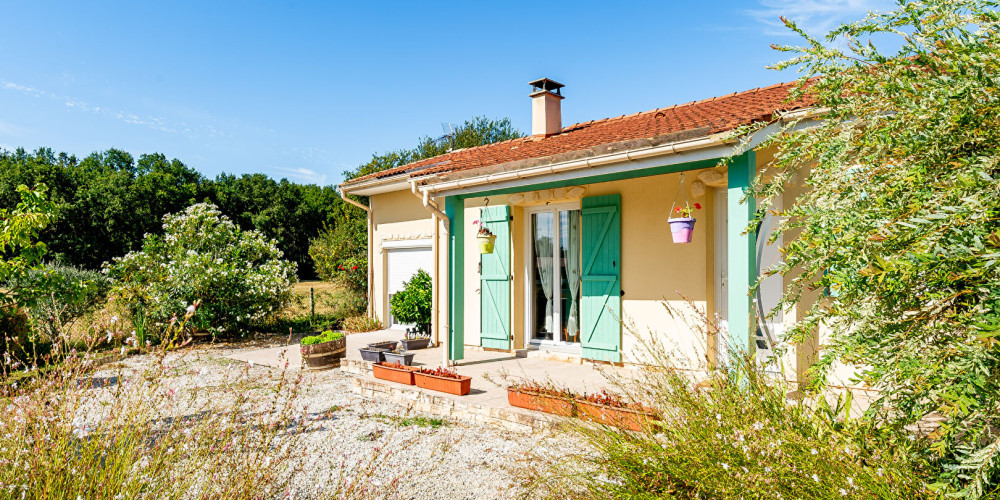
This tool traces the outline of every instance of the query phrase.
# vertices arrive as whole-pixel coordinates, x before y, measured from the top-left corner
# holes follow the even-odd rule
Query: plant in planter
[[[435,369],[424,369],[414,372],[415,383],[418,387],[447,393],[457,395],[467,395],[471,390],[471,377],[460,375],[454,370],[450,370],[446,368],[439,367]]]
[[[422,349],[428,346],[430,339],[429,333],[421,332],[417,328],[406,329],[406,338],[399,340],[405,350],[409,350]]]
[[[599,393],[591,394],[575,399],[578,416],[582,419],[635,431],[640,431],[645,423],[661,419],[654,410],[638,404],[627,402],[620,395],[603,391]]]
[[[367,362],[376,363],[385,361],[384,353],[390,349],[369,346],[364,348],[359,349],[362,359]]]
[[[564,416],[573,416],[576,412],[574,401],[580,396],[569,390],[557,387],[551,384],[539,384],[532,382],[513,383],[507,387],[508,393],[508,401],[512,406]]]
[[[305,368],[313,370],[318,370],[332,368],[339,365],[339,359],[346,357],[346,338],[343,333],[327,330],[318,335],[304,337],[299,344]]]
[[[400,364],[410,366],[414,357],[414,353],[408,353],[402,346],[393,350],[384,352],[383,355],[386,361],[387,362]]]
[[[407,385],[414,385],[414,371],[419,369],[397,363],[381,362],[373,365],[372,369],[374,377],[380,379],[399,383]]]
[[[474,220],[473,225],[478,226],[477,235],[479,243],[480,254],[493,254],[496,235],[479,220]]]
[[[430,275],[425,271],[420,269],[403,285],[403,289],[393,295],[390,301],[391,312],[395,319],[403,323],[413,323],[418,332],[430,332],[432,297],[432,281]]]
[[[692,206],[687,204],[683,207],[679,206],[674,206],[673,211],[678,217],[667,218],[671,228],[671,235],[674,243],[690,243],[692,239],[696,219],[692,217],[693,211],[702,209],[700,203],[696,203]]]

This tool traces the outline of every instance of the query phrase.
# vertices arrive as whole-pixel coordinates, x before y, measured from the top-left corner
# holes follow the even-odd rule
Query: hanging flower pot
[[[479,249],[481,254],[492,254],[494,250],[496,235],[483,235],[479,234],[477,238],[479,243]]]
[[[692,241],[694,228],[696,219],[692,217],[694,210],[702,209],[700,203],[695,203],[693,206],[688,203],[687,194],[684,192],[684,206],[676,206],[677,198],[684,190],[684,174],[681,174],[678,196],[676,196],[671,208],[671,213],[674,217],[668,217],[668,222],[670,226],[672,239],[673,243],[689,243]]]
[[[472,225],[478,226],[477,237],[479,244],[479,249],[481,254],[493,254],[496,235],[479,220],[475,220]]]
[[[671,229],[671,234],[673,243],[691,243],[696,219],[688,217],[682,218],[672,218],[668,219]]]

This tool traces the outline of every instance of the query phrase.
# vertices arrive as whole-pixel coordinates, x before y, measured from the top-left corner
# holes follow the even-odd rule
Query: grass
[[[371,418],[395,425],[400,428],[411,427],[419,427],[436,429],[448,425],[448,421],[442,418],[419,416],[402,416],[388,415],[380,413],[362,415],[364,417]]]

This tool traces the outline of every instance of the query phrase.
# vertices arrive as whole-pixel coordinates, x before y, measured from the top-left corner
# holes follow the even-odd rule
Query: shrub
[[[659,337],[649,337],[636,341],[647,364],[640,375],[609,376],[616,393],[595,394],[590,400],[611,406],[649,409],[662,419],[647,421],[642,431],[635,432],[573,420],[567,423],[569,435],[582,437],[585,449],[541,458],[526,486],[541,488],[538,495],[556,498],[801,499],[915,499],[931,497],[921,478],[927,472],[919,457],[927,442],[891,428],[877,428],[868,421],[850,418],[851,398],[826,393],[798,401],[788,399],[794,388],[781,378],[763,371],[752,356],[735,363],[731,368],[705,369],[699,384],[692,371],[674,369],[675,359]]]
[[[106,271],[115,281],[112,292],[129,304],[137,330],[147,327],[154,335],[198,300],[201,304],[198,314],[191,320],[195,328],[218,335],[239,331],[272,318],[292,300],[292,285],[295,281],[295,264],[284,259],[274,240],[268,240],[259,231],[243,231],[211,204],[195,204],[181,213],[164,216],[163,236],[147,235],[141,251],[133,252],[106,265]]]
[[[361,297],[366,297],[367,289],[367,232],[364,226],[365,219],[339,221],[338,225],[333,228],[327,227],[310,243],[309,254],[312,258],[317,272],[321,279],[338,283]]]
[[[19,286],[37,289],[47,288],[49,293],[37,299],[32,306],[26,308],[37,336],[36,341],[51,343],[63,332],[66,325],[80,319],[88,312],[105,301],[111,286],[111,281],[107,276],[95,271],[82,270],[75,267],[56,264],[48,264],[43,267],[27,272],[18,281]]]
[[[345,318],[343,322],[343,330],[350,332],[366,332],[378,330],[382,328],[381,322],[377,319],[362,315]]]
[[[405,283],[402,290],[394,294],[390,302],[392,315],[400,322],[416,324],[418,330],[422,332],[429,332],[431,319],[432,297],[432,283],[430,275],[425,271],[421,269]]]
[[[338,340],[344,337],[343,332],[336,332],[331,330],[327,330],[316,336],[307,336],[302,339],[300,343],[302,346],[313,345]]]

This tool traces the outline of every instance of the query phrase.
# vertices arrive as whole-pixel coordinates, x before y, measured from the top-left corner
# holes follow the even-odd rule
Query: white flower
[[[188,314],[194,314],[196,309],[194,304],[190,305],[189,305],[186,310]]]
[[[814,474],[811,476],[814,481],[818,483],[819,481],[818,475]]]
[[[852,477],[848,477],[847,479],[847,483],[851,486],[855,485]]]
[[[847,496],[847,492],[844,488],[840,488],[839,491],[842,497],[843,496]]]
[[[726,463],[721,463],[721,465],[724,470],[728,470],[729,469],[729,465]]]
[[[811,454],[813,455],[817,455],[818,453],[817,449],[813,448],[811,450]]]

